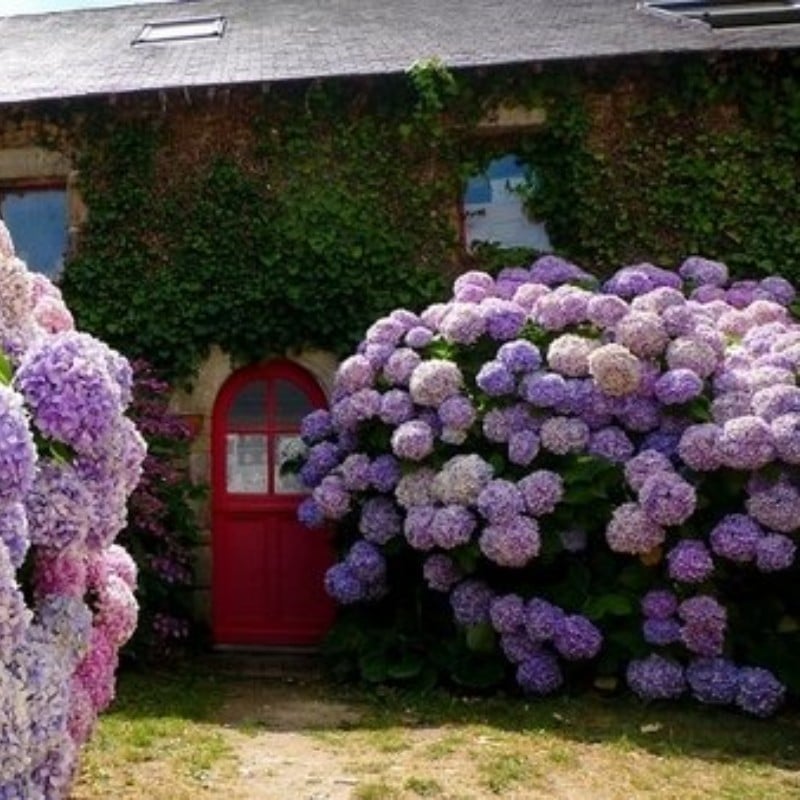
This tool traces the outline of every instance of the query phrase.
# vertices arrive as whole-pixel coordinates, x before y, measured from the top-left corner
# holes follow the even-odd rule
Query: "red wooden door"
[[[296,521],[296,509],[304,493],[296,477],[280,474],[280,466],[300,445],[299,433],[301,417],[313,409],[325,406],[325,398],[316,382],[306,371],[289,361],[277,361],[241,370],[231,377],[220,392],[215,406],[212,431],[213,532],[212,609],[214,639],[217,644],[250,645],[305,645],[319,642],[333,620],[333,604],[323,589],[323,574],[334,560],[329,533],[324,530],[308,530]]]

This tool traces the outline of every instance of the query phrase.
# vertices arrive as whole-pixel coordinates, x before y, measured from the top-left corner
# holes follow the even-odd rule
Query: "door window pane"
[[[260,494],[268,492],[268,459],[267,436],[262,434],[238,434],[234,433],[226,435],[226,460],[227,472],[226,485],[228,493],[247,494]]]
[[[302,418],[313,410],[312,404],[306,394],[292,383],[278,379],[276,383],[276,425],[280,427],[299,427]]]
[[[62,188],[16,188],[0,190],[0,215],[8,228],[13,240],[17,254],[31,269],[52,277],[57,276],[62,269],[68,242],[68,222],[66,189]]]
[[[307,449],[298,435],[285,434],[275,436],[275,447],[276,455],[273,479],[274,493],[279,494],[294,494],[306,491],[296,471],[292,470],[287,471],[285,468],[305,453]]]
[[[267,385],[266,381],[255,381],[246,385],[236,396],[228,414],[228,425],[232,427],[265,427],[266,411],[266,395]]]

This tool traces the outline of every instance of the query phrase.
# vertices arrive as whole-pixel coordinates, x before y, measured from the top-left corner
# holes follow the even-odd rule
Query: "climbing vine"
[[[443,281],[465,267],[524,262],[530,254],[498,252],[496,247],[466,254],[459,241],[457,205],[465,180],[498,155],[514,151],[534,169],[523,195],[531,214],[546,222],[552,244],[561,253],[601,270],[642,259],[673,266],[686,254],[700,252],[726,261],[736,272],[796,274],[800,268],[799,202],[800,88],[795,57],[754,55],[712,61],[698,57],[670,60],[645,67],[620,62],[589,70],[561,65],[538,71],[526,66],[451,72],[435,61],[415,64],[405,76],[283,84],[262,95],[242,88],[224,99],[171,100],[166,113],[144,100],[114,108],[90,106],[75,136],[89,221],[63,277],[63,290],[80,323],[132,356],[145,356],[171,379],[188,379],[214,343],[243,362],[305,346],[346,353],[371,321],[397,305],[418,308],[441,296]],[[485,113],[501,104],[542,108],[547,112],[544,125],[488,135],[477,127]]]

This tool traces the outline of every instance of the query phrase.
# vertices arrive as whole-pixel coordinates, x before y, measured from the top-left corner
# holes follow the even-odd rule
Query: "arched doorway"
[[[300,445],[299,433],[301,418],[314,408],[325,407],[325,397],[313,377],[298,365],[282,359],[242,369],[229,378],[221,390],[215,404],[212,432],[212,508],[213,518],[212,615],[215,644],[235,645],[307,645],[319,642],[333,620],[333,604],[323,590],[323,574],[333,560],[329,531],[304,529],[296,520],[296,509],[304,493],[295,476],[281,474],[280,466]]]

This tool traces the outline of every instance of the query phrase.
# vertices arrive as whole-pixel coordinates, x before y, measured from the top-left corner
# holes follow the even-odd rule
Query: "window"
[[[703,22],[714,28],[752,27],[800,23],[800,4],[791,0],[646,0],[643,4],[645,9],[676,15]]]
[[[10,231],[18,256],[27,263],[29,268],[55,278],[61,271],[68,245],[68,212],[67,191],[64,185],[27,186],[18,185],[0,188],[0,216]]]
[[[190,18],[176,20],[169,20],[146,23],[139,34],[133,41],[132,45],[161,43],[194,40],[221,39],[225,31],[226,21],[222,15],[215,16]]]
[[[524,209],[522,198],[515,189],[525,182],[529,169],[516,155],[510,154],[490,162],[485,172],[469,179],[463,198],[464,239],[469,248],[476,243],[494,243],[504,247],[529,247],[541,252],[552,250],[544,224],[531,219]]]

